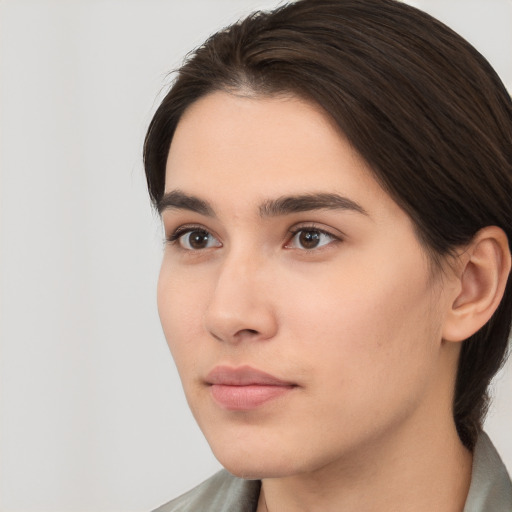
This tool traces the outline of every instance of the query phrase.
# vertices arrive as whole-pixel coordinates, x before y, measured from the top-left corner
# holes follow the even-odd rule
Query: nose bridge
[[[246,247],[231,250],[226,256],[219,269],[214,289],[205,316],[205,328],[215,337],[224,341],[236,341],[247,337],[264,339],[270,337],[275,333],[276,323],[270,295],[271,289],[271,276],[269,272],[269,261],[253,249]]]

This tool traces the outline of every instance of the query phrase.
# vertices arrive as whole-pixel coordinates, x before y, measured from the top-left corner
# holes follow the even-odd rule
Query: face
[[[433,422],[433,403],[438,404],[447,384],[439,365],[443,316],[443,287],[440,279],[433,276],[424,250],[416,238],[410,219],[375,181],[365,163],[319,108],[296,98],[248,98],[217,92],[199,100],[188,109],[177,127],[167,162],[165,195],[161,207],[167,241],[158,287],[158,306],[164,332],[177,366],[190,407],[218,459],[232,473],[254,478],[294,475],[341,463],[424,421]]]

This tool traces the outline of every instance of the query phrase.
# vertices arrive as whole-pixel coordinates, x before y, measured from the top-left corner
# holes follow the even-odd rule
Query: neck
[[[429,425],[427,429],[410,429],[408,435],[403,431],[397,432],[393,438],[386,437],[386,443],[375,442],[362,453],[351,456],[335,464],[320,468],[310,473],[263,480],[258,512],[272,512],[282,510],[297,512],[356,512],[375,512],[384,510],[426,512],[459,512],[463,510],[471,478],[472,455],[460,442],[454,426],[438,430]]]

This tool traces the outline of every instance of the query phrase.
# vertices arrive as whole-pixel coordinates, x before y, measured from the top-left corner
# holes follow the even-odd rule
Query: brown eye
[[[205,249],[213,247],[219,247],[221,246],[220,242],[207,231],[198,229],[193,229],[181,235],[178,239],[180,246],[184,249],[193,251]]]
[[[337,237],[319,229],[312,229],[304,228],[295,232],[294,235],[286,247],[289,248],[295,248],[307,250],[313,250],[329,244],[337,239]]]
[[[321,238],[321,234],[317,231],[303,231],[299,233],[299,238],[298,240],[301,246],[307,249],[312,249],[318,246],[320,242]]]

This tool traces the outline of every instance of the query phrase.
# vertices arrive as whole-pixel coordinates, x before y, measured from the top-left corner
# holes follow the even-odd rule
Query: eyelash
[[[326,230],[320,228],[313,224],[297,227],[288,231],[289,236],[285,244],[285,248],[290,248],[288,246],[299,233],[304,232],[315,232],[328,237],[332,240],[327,244],[311,249],[303,248],[299,250],[307,253],[317,251],[327,245],[341,241],[341,238]],[[208,235],[214,236],[209,230],[199,225],[187,225],[185,226],[181,226],[174,231],[173,233],[166,237],[166,243],[174,245],[179,245],[180,238],[189,233],[197,231]],[[181,248],[185,251],[190,252],[197,252],[202,249],[191,250],[193,249],[185,249]]]

